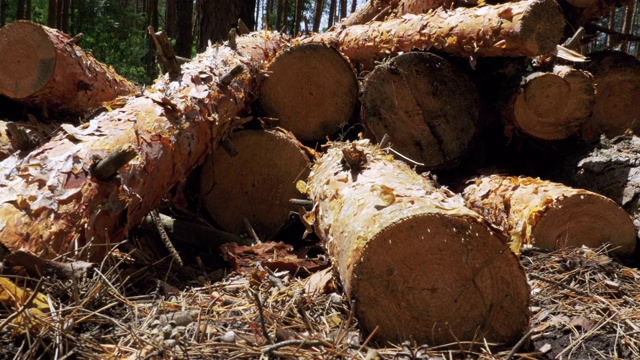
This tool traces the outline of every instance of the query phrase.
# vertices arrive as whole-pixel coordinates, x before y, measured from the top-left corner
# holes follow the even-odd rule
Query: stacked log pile
[[[636,239],[633,221],[619,204],[598,194],[539,179],[497,176],[474,179],[461,197],[417,172],[447,169],[445,179],[477,172],[469,153],[492,148],[504,153],[509,143],[534,139],[548,147],[551,141],[576,142],[638,129],[630,109],[640,92],[638,79],[626,80],[623,95],[607,84],[638,68],[638,60],[612,53],[603,54],[584,67],[561,62],[566,21],[578,24],[588,20],[562,8],[576,7],[602,10],[601,1],[560,6],[554,0],[533,0],[482,6],[454,1],[430,2],[380,0],[326,32],[293,39],[278,33],[262,32],[231,39],[223,47],[211,47],[181,68],[180,74],[163,75],[140,95],[128,82],[86,54],[64,34],[29,22],[18,22],[0,29],[0,62],[12,63],[16,70],[0,72],[0,94],[47,113],[71,113],[86,117],[82,126],[65,126],[48,141],[33,149],[15,152],[0,163],[0,242],[12,252],[30,252],[44,259],[99,261],[174,190],[186,187],[188,176],[198,169],[200,198],[211,219],[224,230],[238,235],[249,230],[256,241],[274,236],[295,210],[309,231],[314,231],[326,250],[364,329],[383,341],[414,340],[436,344],[484,338],[491,342],[513,343],[523,335],[529,323],[529,286],[517,256],[523,244],[545,248],[609,244],[620,256],[633,253]],[[515,66],[485,73],[480,59],[499,58]],[[609,98],[625,96],[608,116],[621,120],[613,126],[601,113]],[[34,63],[20,64],[5,50],[19,47]],[[17,42],[15,35],[25,32],[36,42],[31,49]],[[364,140],[345,131],[349,127],[361,128]],[[502,165],[489,160],[496,154],[488,152],[482,165]],[[355,141],[322,143],[344,137]],[[587,18],[602,16],[593,9]]]

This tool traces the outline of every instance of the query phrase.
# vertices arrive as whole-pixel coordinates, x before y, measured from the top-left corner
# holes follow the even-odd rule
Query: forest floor
[[[303,278],[286,271],[273,271],[258,266],[254,269],[228,273],[223,268],[209,269],[196,256],[193,265],[176,266],[170,257],[143,266],[129,254],[115,250],[106,260],[87,273],[73,279],[50,277],[32,278],[13,266],[0,269],[0,278],[6,287],[0,287],[0,359],[100,358],[105,359],[325,359],[329,358],[364,359],[639,359],[640,352],[640,272],[607,256],[604,251],[584,248],[549,253],[530,249],[522,254],[522,264],[527,270],[532,296],[530,329],[514,347],[488,343],[482,339],[439,346],[406,342],[402,344],[375,343],[359,330],[351,308],[329,268]],[[17,285],[12,289],[7,289],[7,282]]]

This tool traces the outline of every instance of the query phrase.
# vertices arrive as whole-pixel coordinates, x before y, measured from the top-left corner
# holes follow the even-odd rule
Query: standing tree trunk
[[[154,42],[150,35],[147,32],[147,43],[146,66],[146,70],[149,77],[153,77],[157,73],[156,62],[156,47]],[[158,0],[148,0],[147,7],[147,25],[152,26],[154,30],[158,29],[159,20],[158,11]]]
[[[62,18],[64,4],[64,0],[57,0],[56,19],[56,26],[54,26],[58,29],[61,29],[62,25],[62,21],[63,17]]]
[[[313,20],[313,24],[312,31],[316,33],[320,31],[321,20],[324,7],[324,0],[316,0],[315,3],[314,13]]]
[[[329,12],[328,17],[328,28],[330,28],[333,26],[335,18],[337,4],[337,0],[330,0]]]
[[[283,0],[277,0],[277,7],[276,12],[277,10],[275,29],[273,30],[280,31],[281,31],[283,24],[283,20],[284,4]]]
[[[346,18],[347,14],[348,0],[340,0],[340,4],[339,21]]]
[[[364,81],[361,99],[361,119],[370,136],[380,141],[385,134],[389,136],[392,147],[404,156],[421,163],[428,169],[434,169],[454,166],[461,157],[467,153],[479,130],[478,123],[480,107],[480,97],[474,83],[460,70],[445,59],[433,54],[421,52],[410,52],[398,56],[376,67]]]
[[[207,1],[203,2],[201,18],[199,38],[197,47],[199,52],[203,51],[209,40],[212,43],[226,41],[230,30],[236,27],[239,17],[250,29],[254,29],[256,24],[254,12],[256,8],[256,0],[223,0],[218,1]]]
[[[300,33],[300,24],[302,21],[303,4],[303,0],[296,0],[295,8],[294,25],[293,35],[296,36]]]
[[[354,13],[356,11],[357,7],[357,0],[352,0],[351,5],[350,13]]]
[[[480,216],[464,206],[463,199],[445,189],[437,188],[433,182],[411,170],[409,166],[392,158],[385,152],[363,140],[355,143],[334,143],[313,167],[307,186],[308,193],[315,204],[313,213],[304,216],[314,227],[326,248],[346,293],[355,304],[355,312],[361,327],[369,332],[376,330],[375,337],[380,342],[400,342],[410,338],[418,343],[435,345],[481,338],[491,342],[511,343],[521,338],[529,323],[529,288],[523,269],[504,241],[486,226]]]
[[[176,31],[177,9],[177,2],[180,0],[167,0],[166,4],[165,19],[165,23],[164,30],[169,38],[174,38]]]
[[[137,88],[105,65],[100,63],[80,48],[67,42],[72,38],[57,30],[27,21],[17,21],[0,29],[0,63],[4,64],[0,69],[0,94],[18,100],[30,106],[42,109],[46,113],[62,112],[82,115],[94,108],[101,106],[103,102],[112,100],[119,95],[128,95],[136,92]],[[22,61],[16,62],[16,58]]]
[[[57,12],[57,1],[55,0],[49,0],[48,3],[48,16],[47,25],[51,28],[55,28],[56,26]]]
[[[284,33],[287,33],[288,25],[288,19],[289,13],[288,15],[289,7],[289,0],[284,0],[283,20],[282,27],[279,31],[283,29]]]
[[[8,0],[0,0],[0,27],[4,26],[6,23],[7,14],[8,6],[9,5]]]
[[[511,238],[511,249],[518,254],[525,243],[546,249],[559,249],[584,245],[597,248],[604,244],[610,244],[610,250],[619,255],[629,255],[634,251],[636,242],[635,229],[629,215],[612,200],[601,195],[584,190],[571,188],[561,184],[530,178],[521,178],[495,175],[478,179],[464,190],[464,195],[467,205],[485,218],[492,226]]]
[[[177,17],[176,40],[175,51],[176,55],[191,59],[192,54],[193,36],[193,1],[189,0],[177,0]],[[199,50],[200,51],[204,51],[204,48]],[[204,43],[206,47],[206,38]],[[199,26],[203,26],[201,22]],[[201,37],[199,40],[202,41]]]
[[[24,19],[25,13],[25,0],[18,0],[17,3],[16,16],[16,20],[19,20]]]
[[[60,30],[66,33],[69,31],[70,10],[70,0],[60,0],[63,1],[62,18],[62,22]]]
[[[26,0],[25,9],[24,19],[27,20],[31,20],[32,16],[32,0]]]

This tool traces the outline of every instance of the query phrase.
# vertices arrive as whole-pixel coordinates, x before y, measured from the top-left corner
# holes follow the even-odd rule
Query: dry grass
[[[0,358],[30,359],[73,358],[153,359],[158,358],[193,359],[326,359],[330,358],[367,359],[458,359],[473,358],[489,359],[598,358],[640,358],[640,288],[638,271],[624,266],[604,255],[603,250],[576,249],[553,253],[527,251],[521,260],[529,272],[532,289],[532,329],[516,347],[502,347],[479,340],[475,343],[458,343],[434,348],[408,343],[397,345],[372,343],[359,331],[346,297],[332,284],[314,293],[305,292],[306,279],[298,279],[287,273],[272,274],[259,268],[252,274],[223,274],[221,270],[207,272],[187,267],[179,269],[171,265],[170,259],[143,268],[126,256],[112,254],[109,259],[86,276],[68,281],[44,276],[41,281],[22,275],[16,268],[2,268],[2,276],[25,288],[39,287],[50,310],[41,313],[26,311],[34,306],[22,300],[0,302]],[[4,321],[17,311],[22,313],[11,321]]]

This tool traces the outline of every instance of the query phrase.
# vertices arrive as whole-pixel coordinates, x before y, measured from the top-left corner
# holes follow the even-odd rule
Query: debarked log
[[[315,210],[304,218],[312,223],[330,256],[349,298],[355,302],[355,313],[362,327],[370,332],[377,328],[374,336],[381,341],[400,342],[409,339],[422,343],[439,344],[483,338],[489,341],[510,343],[519,339],[529,323],[529,287],[520,264],[504,240],[486,226],[480,216],[466,207],[461,197],[434,185],[432,181],[416,173],[407,166],[365,140],[351,143],[333,143],[312,169],[307,186],[310,197],[315,203]]]
[[[586,190],[572,188],[561,184],[532,178],[493,175],[479,178],[465,189],[463,193],[467,206],[479,213],[495,228],[511,238],[511,249],[519,254],[523,245],[527,244],[546,249],[559,249],[584,245],[595,248],[608,243],[610,251],[620,255],[629,255],[634,251],[636,242],[635,228],[629,215],[611,199]]]
[[[352,61],[364,63],[382,59],[391,55],[416,49],[422,50],[435,49],[451,55],[467,57],[494,56],[534,56],[551,52],[559,43],[563,34],[565,22],[558,4],[553,0],[528,0],[519,2],[485,6],[477,8],[438,9],[430,13],[417,15],[407,14],[401,18],[346,27],[322,34],[313,35],[301,41],[308,42],[324,42],[337,48]]]
[[[0,241],[13,251],[24,249],[49,258],[61,255],[78,255],[85,259],[99,260],[113,244],[119,241],[153,209],[173,186],[186,179],[187,174],[203,161],[211,146],[230,130],[233,118],[248,106],[257,92],[263,63],[270,61],[278,51],[287,46],[287,39],[277,34],[256,33],[238,40],[237,51],[226,47],[210,48],[182,68],[181,81],[171,82],[166,75],[162,77],[141,96],[131,97],[79,127],[68,127],[50,141],[24,156],[17,153],[0,163],[0,220]],[[97,180],[91,169],[109,154],[122,147],[132,147],[138,155],[119,170],[117,176],[105,181]],[[236,66],[243,70],[225,85],[220,80]]]
[[[99,106],[104,102],[112,100],[121,95],[129,95],[138,91],[136,86],[116,73],[113,69],[98,61],[75,44],[72,38],[58,30],[28,21],[16,21],[0,29],[0,90],[0,94],[18,100],[27,105],[41,109],[45,112],[58,112],[82,115]]]

